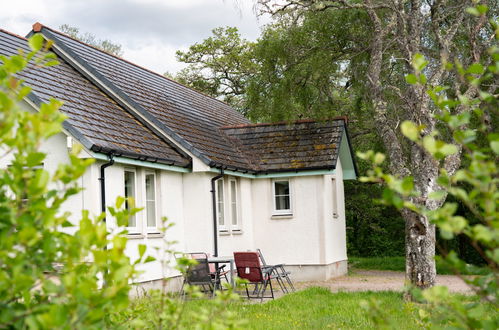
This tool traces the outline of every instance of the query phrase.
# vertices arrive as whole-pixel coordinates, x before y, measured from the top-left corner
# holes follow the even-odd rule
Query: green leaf
[[[418,81],[417,77],[415,77],[417,76],[413,74],[409,74],[405,76],[405,79],[407,83],[412,84],[416,84]]]
[[[433,154],[437,152],[437,147],[435,139],[431,136],[425,136],[423,139],[423,145],[426,150],[430,153]]]
[[[427,196],[431,199],[435,200],[439,200],[443,199],[447,195],[446,191],[440,190],[442,191],[436,191],[432,192]]]
[[[457,153],[458,150],[457,146],[456,146],[452,144],[446,144],[439,148],[439,152],[443,154],[445,156],[452,155],[456,153]]]
[[[142,244],[139,244],[138,247],[139,255],[141,259],[145,253],[147,248],[146,245]]]
[[[416,72],[421,72],[426,66],[429,62],[425,59],[424,55],[423,55],[419,53],[415,54],[412,60],[412,64]]]
[[[402,181],[401,186],[404,192],[404,193],[408,194],[413,191],[414,187],[413,177],[405,177]]]
[[[42,152],[33,152],[28,155],[26,161],[26,166],[28,167],[32,167],[36,166],[41,165],[46,156],[46,154]]]
[[[376,165],[382,164],[385,159],[386,158],[384,154],[380,153],[376,153],[373,160]]]
[[[402,134],[412,141],[416,141],[418,139],[419,135],[419,130],[418,128],[413,122],[409,121],[404,121],[401,125],[401,130]]]
[[[491,141],[490,144],[491,149],[493,150],[496,155],[498,155],[499,153],[499,141]]]
[[[480,63],[475,63],[471,65],[470,65],[466,71],[467,73],[472,74],[484,74],[482,73],[486,70],[485,69]]]
[[[29,38],[28,41],[30,47],[33,51],[37,52],[41,50],[43,46],[44,41],[44,37],[40,34],[38,33]]]
[[[478,9],[473,7],[470,7],[466,9],[466,12],[474,16],[479,16],[481,15]]]
[[[424,74],[420,74],[419,79],[419,81],[422,85],[426,84],[427,80],[426,75]]]

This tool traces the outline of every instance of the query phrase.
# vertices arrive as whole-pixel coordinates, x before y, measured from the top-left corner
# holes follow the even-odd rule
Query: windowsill
[[[160,232],[150,232],[152,233],[147,233],[147,238],[162,238],[166,235],[164,233]]]
[[[143,239],[144,237],[144,235],[139,233],[129,233],[128,235],[127,233],[127,238],[130,239]]]
[[[240,229],[233,229],[232,232],[233,235],[242,235],[243,233],[244,232]]]
[[[230,234],[231,233],[227,230],[219,230],[219,235],[222,236],[229,236]]]
[[[276,220],[291,219],[293,218],[293,214],[273,214],[271,217],[271,219]]]

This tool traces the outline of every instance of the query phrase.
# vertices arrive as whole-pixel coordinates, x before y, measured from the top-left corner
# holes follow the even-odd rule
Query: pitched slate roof
[[[106,152],[113,151],[120,155],[185,167],[190,165],[190,159],[156,135],[79,73],[59,57],[60,64],[52,67],[42,67],[31,65],[18,75],[32,88],[33,92],[30,97],[35,103],[46,102],[52,97],[64,101],[61,111],[68,116],[64,127],[77,136],[87,148],[100,152]],[[8,56],[18,53],[19,48],[29,53],[29,48],[26,39],[0,30],[0,54]]]
[[[343,118],[324,122],[317,122],[308,120],[291,123],[284,123],[245,125],[220,128],[226,135],[233,139],[233,143],[237,145],[240,151],[246,155],[257,171],[262,172],[275,172],[289,170],[334,169],[339,155],[339,148],[345,127]]]
[[[104,52],[37,23],[34,27],[34,31],[39,31],[54,42],[60,48],[74,61],[88,70],[105,82],[105,86],[124,99],[143,115],[155,123],[175,141],[212,166],[218,165],[251,170],[251,166],[243,156],[234,147],[224,134],[219,131],[219,127],[228,125],[249,124],[249,120],[226,104],[220,101],[197,92],[167,78],[122,59]]]
[[[103,148],[120,148],[129,151],[133,146],[137,157],[167,155],[170,160],[176,157],[175,165],[186,164],[189,160],[178,146],[186,149],[211,167],[254,173],[297,171],[316,169],[335,169],[338,158],[342,137],[348,137],[345,119],[340,119],[323,122],[303,121],[292,123],[252,124],[242,115],[224,103],[195,91],[158,74],[76,40],[36,22],[31,33],[40,32],[47,38],[55,42],[53,51],[64,60],[60,71],[52,71],[49,75],[59,83],[56,95],[52,89],[45,91],[39,82],[40,89],[34,90],[46,99],[49,95],[65,100],[62,86],[69,85],[70,96],[65,110],[70,116],[68,122],[97,146]],[[84,110],[69,102],[74,101],[74,94],[78,94],[79,100],[86,102]],[[38,79],[35,73],[27,77],[33,81],[49,79],[43,75]],[[99,106],[91,105],[99,98]],[[81,82],[74,89],[75,79]],[[58,75],[71,78],[61,80]],[[107,118],[101,122],[98,118]]]

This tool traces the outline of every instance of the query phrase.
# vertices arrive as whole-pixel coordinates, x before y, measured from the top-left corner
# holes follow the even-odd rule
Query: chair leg
[[[248,290],[248,286],[246,282],[245,287],[248,299],[249,300],[250,299],[250,295]]]
[[[271,293],[272,298],[274,301],[274,294],[272,286],[272,283],[270,279],[269,278]]]

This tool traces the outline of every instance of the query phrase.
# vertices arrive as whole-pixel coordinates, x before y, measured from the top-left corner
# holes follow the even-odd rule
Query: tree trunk
[[[406,280],[421,289],[429,288],[435,284],[436,274],[436,270],[434,258],[435,254],[435,225],[428,223],[427,219],[408,210],[403,210],[402,214],[405,220],[406,225],[405,229],[406,251]]]

